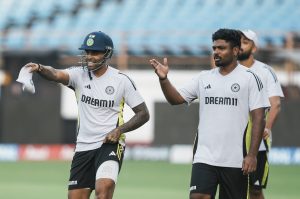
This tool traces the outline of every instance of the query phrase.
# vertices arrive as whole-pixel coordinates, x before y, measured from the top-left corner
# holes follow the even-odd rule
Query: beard
[[[214,62],[216,67],[222,67],[223,66],[222,59],[221,57],[215,56],[214,58]]]
[[[224,65],[224,64],[219,62],[215,62],[215,66],[218,67],[223,67]]]
[[[217,61],[215,59],[215,66],[218,67],[225,67],[228,66],[231,62],[232,64],[233,59],[231,58],[226,58],[222,59],[222,58]]]
[[[239,61],[243,61],[249,59],[249,58],[251,55],[251,51],[247,51],[249,52],[243,52],[238,55],[238,59]]]

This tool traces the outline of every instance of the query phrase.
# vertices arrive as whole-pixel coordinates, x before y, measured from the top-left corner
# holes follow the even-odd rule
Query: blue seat
[[[42,19],[47,19],[51,14],[55,8],[55,3],[60,1],[54,0],[50,0],[44,1],[36,0],[34,5],[32,7],[32,12],[36,13],[37,17],[41,18]]]
[[[300,17],[300,0],[294,0],[190,0],[186,1],[180,0],[127,0],[119,1],[115,0],[107,1],[103,1],[100,7],[94,7],[96,0],[81,0],[82,5],[75,16],[71,14],[78,2],[77,0],[66,0],[62,1],[52,0],[43,1],[37,0],[8,0],[6,1],[0,1],[0,30],[2,30],[8,22],[9,18],[13,18],[17,23],[17,27],[21,27],[28,21],[31,14],[36,12],[39,19],[33,24],[28,41],[32,47],[39,47],[43,45],[47,48],[64,48],[72,51],[77,49],[84,36],[89,32],[97,30],[101,30],[113,36],[115,47],[115,52],[119,53],[122,45],[127,45],[132,53],[142,55],[147,50],[151,53],[156,54],[165,53],[167,50],[175,54],[180,55],[185,48],[193,54],[197,54],[201,53],[202,49],[209,49],[212,43],[211,38],[211,34],[215,31],[220,28],[252,29],[259,33],[263,33],[260,39],[262,45],[267,45],[267,40],[272,41],[276,45],[282,45],[282,39],[287,31],[292,31],[299,32],[300,28],[300,24],[298,20]],[[53,14],[53,12],[56,7],[60,8],[62,12],[55,16],[52,24],[47,22],[48,17]],[[18,38],[14,44],[13,40],[9,40],[11,46],[17,46]],[[44,34],[48,34],[48,40],[44,38]],[[15,39],[17,34],[11,31]]]
[[[32,27],[31,32],[29,36],[28,42],[29,42],[31,47],[35,49],[41,49],[45,50],[48,48],[47,43],[49,36],[51,32],[51,27],[48,22],[48,21],[45,20],[41,22],[37,24],[36,24]]]
[[[19,50],[25,47],[26,42],[24,30],[23,32],[22,28],[13,28],[9,30],[9,33],[6,38],[3,42],[4,46],[9,47],[7,48]]]

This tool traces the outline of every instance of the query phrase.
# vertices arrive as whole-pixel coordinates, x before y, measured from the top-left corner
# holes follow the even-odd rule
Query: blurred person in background
[[[209,199],[215,197],[217,188],[219,184],[219,198],[226,199],[246,199],[248,196],[248,174],[255,171],[257,162],[256,158],[263,131],[265,124],[264,118],[265,108],[270,106],[266,97],[261,94],[262,89],[262,85],[258,77],[237,62],[237,57],[240,50],[241,37],[238,31],[230,29],[220,29],[212,35],[213,46],[212,44],[214,62],[217,67],[208,71],[202,71],[194,78],[177,90],[168,79],[169,66],[165,57],[162,64],[153,58],[149,61],[158,76],[161,88],[168,102],[173,105],[183,104],[184,103],[189,104],[196,99],[199,98],[199,120],[198,131],[194,146],[194,152],[190,186],[190,199]],[[249,153],[246,153],[245,146],[245,137],[249,116],[249,112],[253,119],[253,125],[251,137],[251,144]]]
[[[280,83],[274,71],[271,67],[266,64],[255,59],[254,55],[257,50],[258,46],[258,39],[257,35],[254,31],[250,30],[245,30],[240,32],[241,34],[241,50],[238,57],[239,63],[245,66],[258,75],[258,76],[262,81],[267,96],[270,103],[270,109],[266,115],[266,124],[263,133],[263,139],[260,145],[258,154],[257,159],[257,170],[253,173],[250,174],[250,199],[264,199],[264,197],[262,189],[266,189],[269,173],[268,152],[271,146],[272,136],[271,131],[273,126],[280,111],[281,103],[281,97],[284,97],[281,87]],[[251,128],[251,121],[250,119],[247,134],[247,148],[249,147]]]
[[[66,85],[75,91],[78,105],[79,116],[77,138],[75,152],[72,162],[69,181],[68,194],[68,199],[88,199],[95,188],[95,195],[97,199],[112,199],[117,178],[121,168],[125,147],[125,133],[136,129],[141,126],[149,120],[149,115],[147,107],[134,82],[129,77],[118,70],[108,65],[107,61],[110,59],[113,53],[113,43],[110,37],[101,31],[88,34],[85,38],[83,43],[79,49],[84,51],[82,58],[82,66],[69,68],[64,70],[59,70],[52,67],[36,63],[28,63],[24,67],[31,67],[31,72],[35,72],[45,79]],[[135,115],[128,121],[124,123],[123,116],[123,110],[125,102],[134,111]]]

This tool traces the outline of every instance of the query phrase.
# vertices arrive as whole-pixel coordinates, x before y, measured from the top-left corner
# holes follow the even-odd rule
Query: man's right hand
[[[164,58],[163,60],[163,64],[162,64],[155,59],[151,59],[150,62],[150,63],[154,69],[156,74],[158,75],[159,79],[161,79],[162,80],[167,78],[168,70],[169,72],[169,67],[167,62],[167,58]]]
[[[39,64],[30,62],[31,63],[28,63],[24,66],[26,67],[30,67],[29,73],[30,71],[30,73],[34,72],[38,72],[40,68]]]
[[[271,133],[271,130],[267,128],[265,128],[263,134],[263,139],[266,140],[270,137]]]
[[[65,85],[68,85],[69,83],[69,73],[62,69],[56,69],[51,66],[46,66],[41,64],[35,63],[29,62],[31,63],[27,63],[24,67],[30,67],[29,73],[30,72],[38,72],[39,75],[48,80],[58,82],[56,83],[61,83]]]
[[[243,162],[242,166],[242,170],[244,175],[247,175],[255,171],[256,171],[257,164],[257,160],[256,156],[248,154],[244,159]]]

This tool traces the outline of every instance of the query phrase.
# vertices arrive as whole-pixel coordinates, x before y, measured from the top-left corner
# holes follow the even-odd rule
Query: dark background
[[[58,143],[74,143],[76,139],[76,120],[64,120],[60,115],[60,86],[56,83],[47,81],[36,75],[34,78],[35,86],[38,91],[34,95],[22,92],[20,84],[14,81],[17,77],[22,66],[31,61],[33,62],[44,63],[55,66],[59,66],[59,61],[58,53],[54,52],[35,52],[23,54],[24,53],[5,53],[3,56],[5,63],[5,70],[9,72],[12,76],[12,84],[1,88],[0,109],[0,143],[43,143],[47,144]],[[199,104],[194,103],[189,106],[182,105],[176,106],[172,106],[167,103],[156,102],[155,105],[155,115],[150,117],[155,121],[155,133],[153,145],[192,144],[197,130],[199,116],[198,115]],[[282,109],[277,121],[273,129],[273,146],[300,146],[300,136],[299,132],[300,126],[299,118],[300,108],[300,100],[291,98],[288,91],[296,88],[284,88],[284,92],[287,97],[282,103]]]

